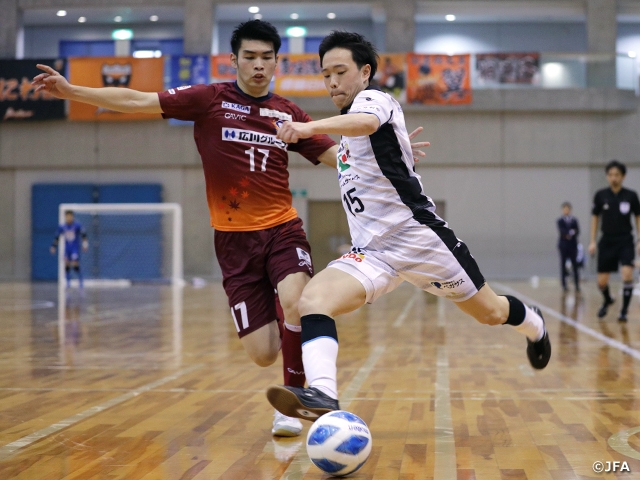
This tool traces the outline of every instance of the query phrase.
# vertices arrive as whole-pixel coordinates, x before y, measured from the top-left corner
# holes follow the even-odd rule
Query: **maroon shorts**
[[[264,230],[245,232],[233,232],[215,231],[214,238],[216,252],[223,276],[223,284],[237,331],[240,338],[277,319],[275,300],[275,289],[278,283],[291,273],[304,272],[312,276],[313,268],[309,245],[300,219],[297,218],[283,224]]]

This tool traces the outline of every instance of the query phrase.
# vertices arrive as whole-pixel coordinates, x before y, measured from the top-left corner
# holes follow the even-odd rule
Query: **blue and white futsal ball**
[[[327,413],[318,418],[310,428],[307,438],[307,452],[312,462],[319,468],[325,472],[335,476],[343,476],[354,472],[364,465],[371,452],[372,446],[372,438],[368,427],[364,421],[355,414],[341,410]]]

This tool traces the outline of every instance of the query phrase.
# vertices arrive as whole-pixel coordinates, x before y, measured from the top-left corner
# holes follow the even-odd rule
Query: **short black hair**
[[[327,36],[322,41],[319,47],[319,53],[321,65],[322,65],[324,55],[330,50],[337,48],[343,48],[351,51],[353,59],[359,69],[368,64],[371,68],[371,72],[369,78],[370,82],[373,78],[377,70],[378,62],[378,54],[375,47],[363,36],[358,33],[334,30]]]
[[[562,203],[562,208],[567,207],[570,209],[572,209],[572,206],[570,202],[566,201]]]
[[[65,217],[67,215],[72,215],[73,217],[74,213],[72,210],[71,210],[66,210],[64,213]]]
[[[272,43],[274,49],[274,53],[277,54],[281,46],[281,38],[276,28],[271,23],[260,20],[252,20],[238,24],[232,33],[230,41],[232,51],[237,57],[242,40],[257,40]]]
[[[615,168],[617,168],[624,177],[626,174],[626,167],[623,163],[619,161],[614,159],[615,160],[612,160],[607,164],[605,168],[605,172],[608,173],[610,169]]]

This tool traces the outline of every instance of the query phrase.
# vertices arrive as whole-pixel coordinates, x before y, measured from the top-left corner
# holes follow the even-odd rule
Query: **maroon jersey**
[[[243,93],[234,81],[207,85],[182,86],[158,94],[164,118],[171,118],[195,121],[194,138],[203,163],[211,221],[213,228],[222,231],[252,231],[266,229],[290,221],[298,216],[291,203],[292,198],[288,182],[288,151],[296,151],[316,165],[319,156],[335,144],[327,135],[317,135],[289,145],[276,138],[277,130],[283,121],[309,122],[311,118],[293,103],[278,95],[270,93],[263,97],[256,98]]]

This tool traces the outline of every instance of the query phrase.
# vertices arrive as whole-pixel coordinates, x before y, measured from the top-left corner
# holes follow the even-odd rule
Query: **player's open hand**
[[[310,138],[313,134],[308,124],[308,123],[285,121],[277,132],[277,137],[281,140],[287,143],[297,143],[299,139]]]
[[[42,90],[46,91],[56,98],[67,99],[71,92],[71,86],[68,82],[65,77],[51,67],[43,64],[37,64],[36,67],[45,72],[38,75],[33,79],[32,84],[36,87],[35,92]]]
[[[53,255],[55,255],[56,251],[56,248],[52,246],[50,248],[50,253]]]
[[[411,144],[412,152],[415,162],[419,162],[419,157],[425,157],[426,153],[419,149],[431,146],[430,145],[430,142],[417,142]],[[409,139],[411,140],[424,130],[421,126],[412,131],[409,135]]]
[[[596,252],[596,246],[595,242],[590,242],[588,249],[589,254],[590,256],[594,256]]]

